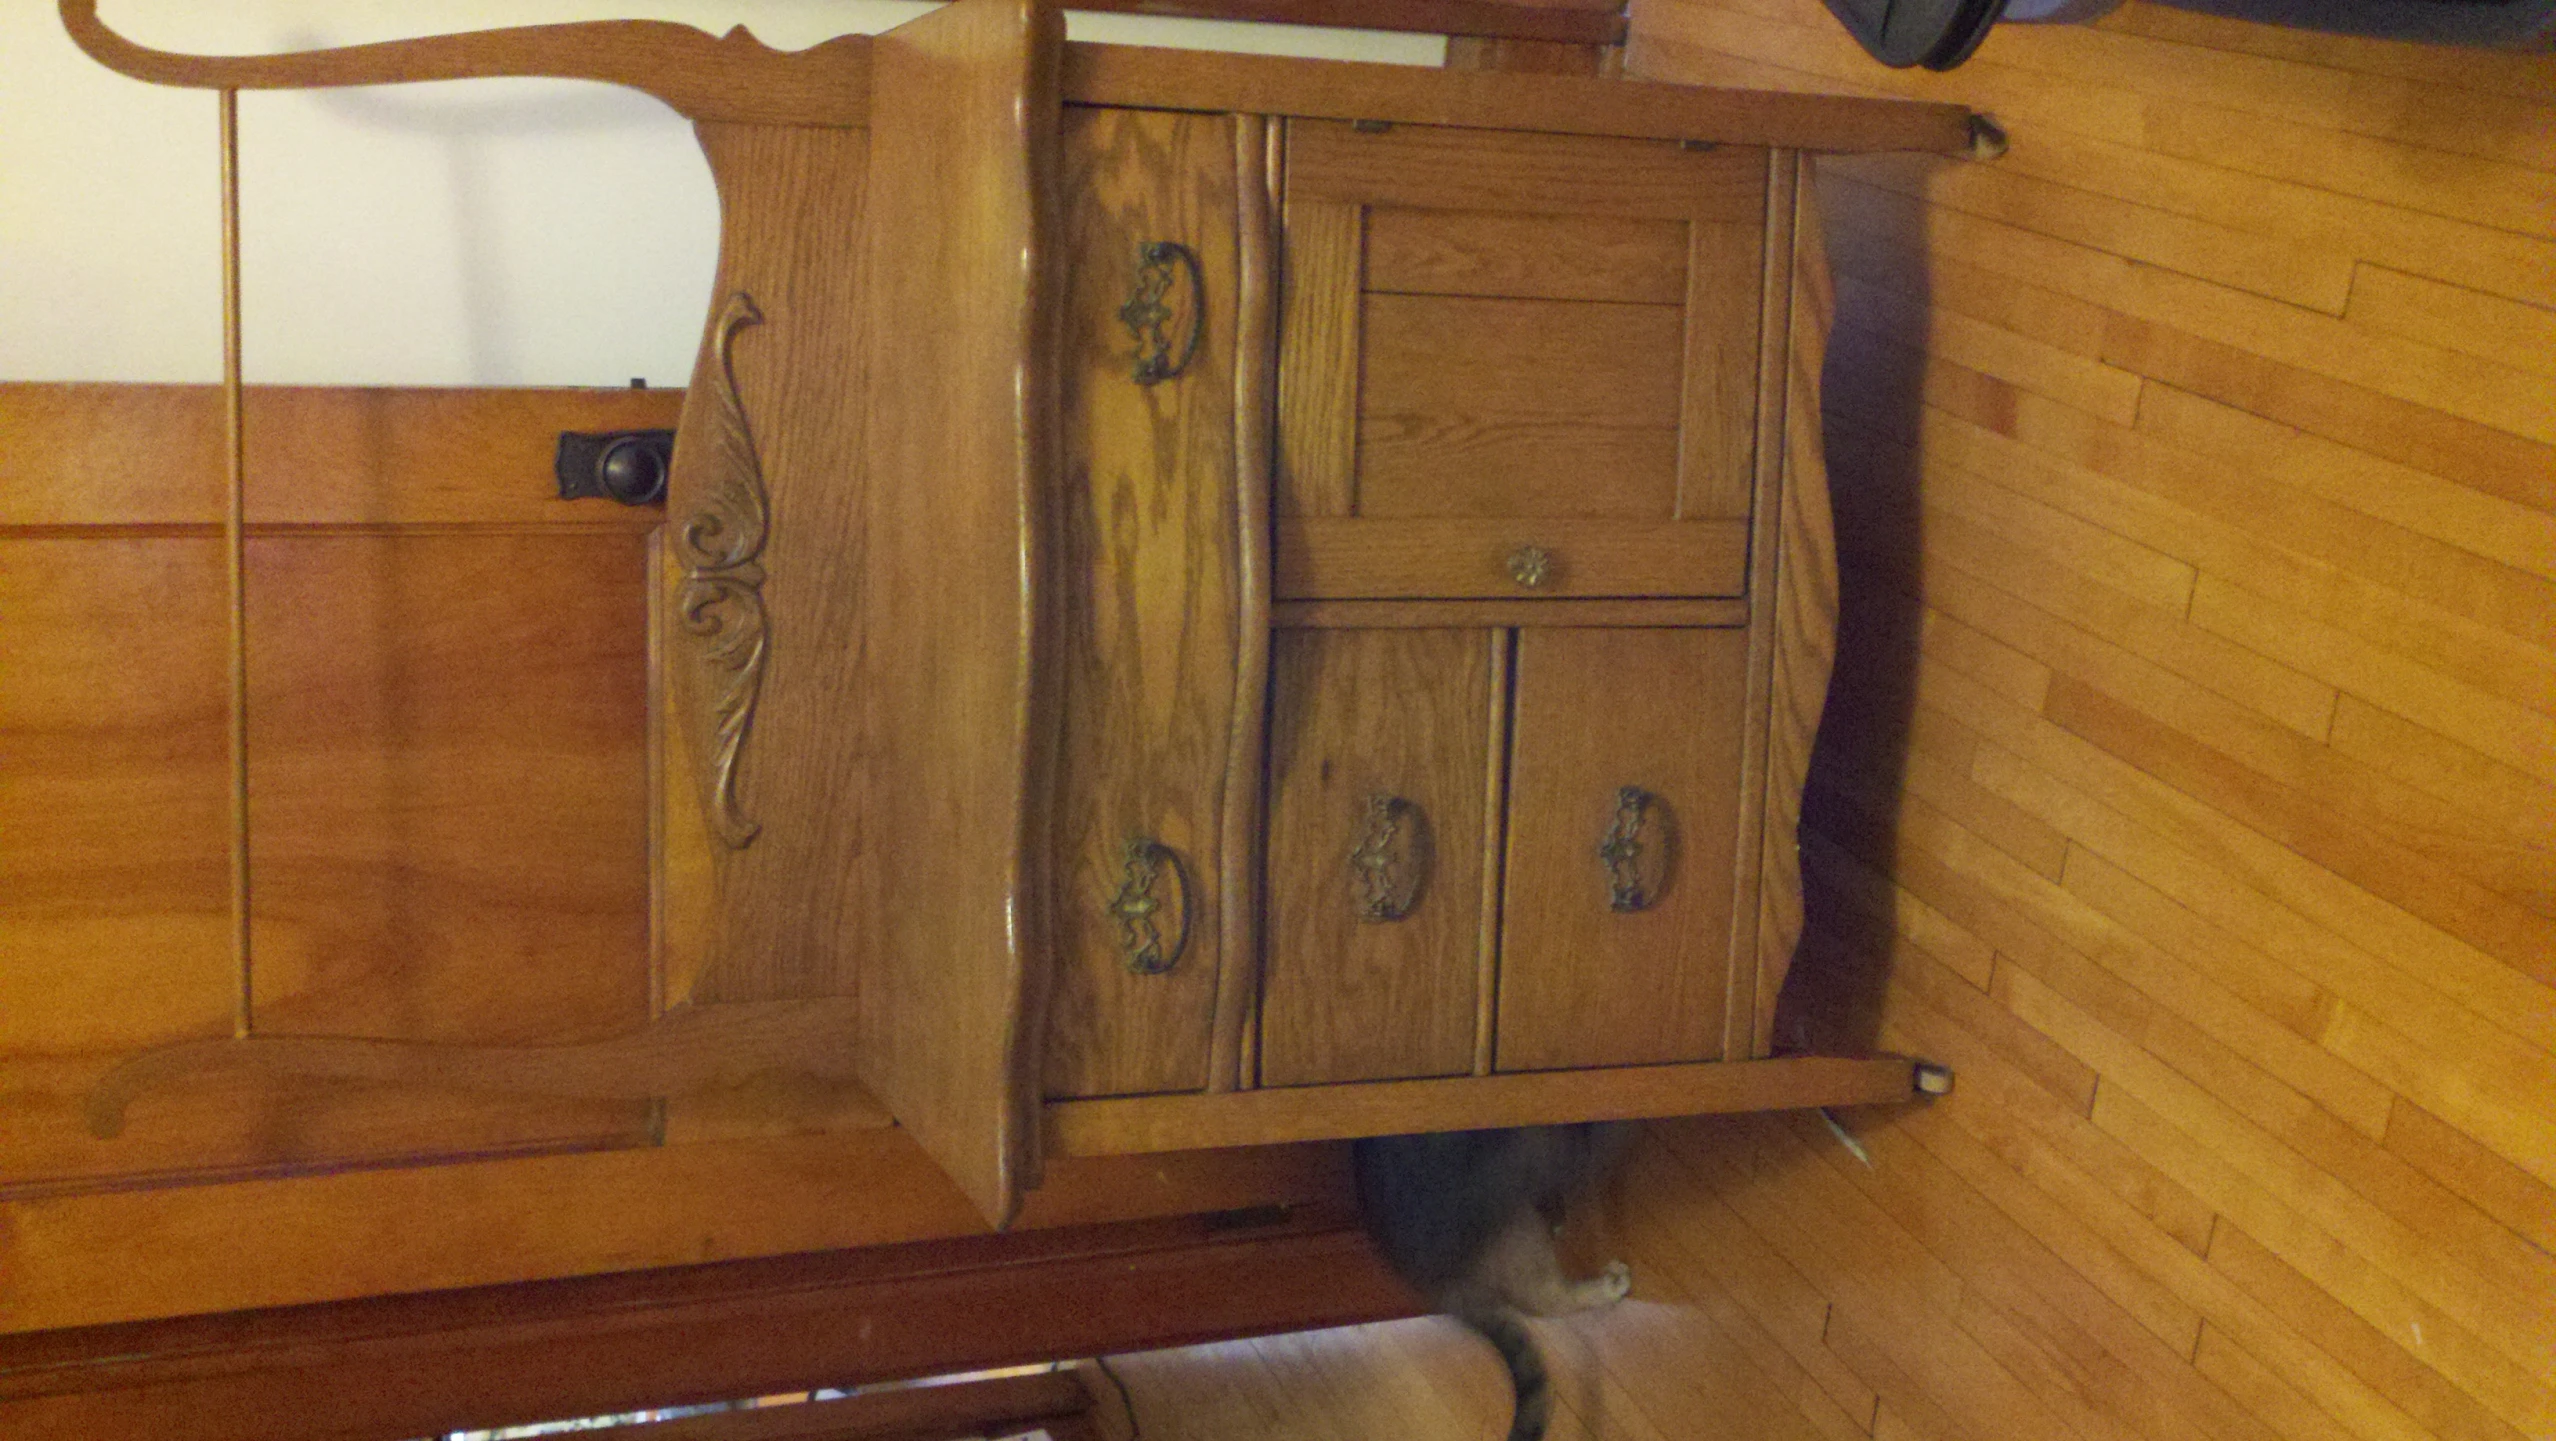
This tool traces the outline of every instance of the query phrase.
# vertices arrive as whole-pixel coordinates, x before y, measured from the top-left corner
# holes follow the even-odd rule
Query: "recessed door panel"
[[[1518,635],[1516,698],[1499,977],[1496,1067],[1505,1071],[1720,1059],[1730,969],[1747,643],[1744,629],[1529,629]]]
[[[1487,630],[1279,631],[1273,647],[1266,954],[1259,1075],[1268,1086],[1460,1074],[1473,1068],[1483,946],[1484,882],[1502,635]]]

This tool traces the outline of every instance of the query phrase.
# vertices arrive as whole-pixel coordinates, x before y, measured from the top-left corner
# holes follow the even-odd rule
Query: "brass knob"
[[[1549,576],[1552,558],[1546,550],[1531,544],[1523,544],[1508,553],[1505,563],[1508,574],[1518,585],[1528,588],[1539,588]]]

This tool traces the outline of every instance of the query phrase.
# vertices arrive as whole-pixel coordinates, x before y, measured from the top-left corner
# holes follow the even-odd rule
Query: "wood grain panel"
[[[1008,1219],[1037,1173],[1033,1112],[1047,975],[1046,788],[1052,701],[1032,660],[1047,644],[1055,454],[1053,244],[1061,16],[1023,0],[978,0],[928,14],[875,41],[869,208],[880,220],[864,228],[860,272],[869,315],[936,316],[928,327],[867,327],[869,646],[862,659],[875,760],[879,896],[935,897],[931,905],[880,905],[862,983],[861,1070],[871,1089],[953,1174],[990,1221]]]
[[[1688,263],[1683,230],[1675,221],[1622,219],[1600,216],[1447,212],[1379,204],[1368,211],[1366,285],[1371,292],[1675,305],[1686,300]]]
[[[586,1038],[642,1019],[647,1001],[641,541],[633,535],[576,534],[258,539],[250,545],[254,995],[268,1030],[491,1041]],[[640,1139],[638,1108],[238,1079],[151,1098],[127,1141],[104,1145],[80,1133],[81,1097],[105,1064],[144,1046],[227,1033],[208,1018],[226,897],[207,890],[228,825],[219,794],[218,568],[211,539],[10,540],[11,810],[9,960],[7,1181],[16,1189],[139,1174],[191,1173]]]
[[[689,392],[669,479],[668,511],[680,526],[702,511],[734,455],[719,394],[732,377],[758,477],[775,511],[761,553],[767,668],[739,749],[735,780],[743,814],[761,827],[749,848],[729,849],[714,836],[696,768],[715,750],[718,687],[690,660],[694,642],[682,612],[687,583],[670,537],[661,537],[657,703],[662,725],[660,983],[666,1005],[851,995],[858,971],[852,919],[862,913],[867,871],[856,863],[870,816],[857,802],[859,685],[850,663],[868,616],[856,569],[845,562],[862,536],[861,492],[841,480],[858,470],[864,433],[860,409],[839,402],[857,377],[861,343],[853,266],[800,264],[800,247],[859,233],[869,152],[867,131],[704,125],[697,132],[722,199],[722,249],[709,328]],[[731,296],[744,295],[762,318],[730,336],[723,367],[715,335]]]
[[[1761,378],[1759,371],[1761,305],[1765,283],[1766,207],[1782,202],[1763,179],[1755,214],[1700,216],[1690,224],[1680,425],[1680,449],[1675,513],[1682,519],[1739,517],[1749,513]]]
[[[247,518],[252,524],[345,525],[438,524],[585,525],[641,532],[663,514],[655,507],[628,509],[599,500],[561,503],[553,479],[553,431],[673,428],[683,396],[675,390],[430,390],[250,386],[246,389]],[[215,386],[0,382],[0,429],[14,438],[0,458],[0,527],[220,524],[222,396]]]
[[[1736,596],[1745,589],[1748,530],[1740,521],[1639,521],[1528,518],[1514,520],[1281,518],[1275,535],[1275,593],[1281,600],[1374,598]],[[1547,564],[1538,585],[1524,586],[1511,573],[1508,562],[1520,546],[1544,550]]]
[[[1739,804],[1742,711],[1749,647],[1744,631],[1527,631],[1519,633],[1495,1064],[1503,1072],[1719,1059],[1728,997]],[[1640,850],[1630,872],[1647,891],[1647,905],[1631,911],[1613,909],[1610,867],[1598,853],[1621,820],[1620,790],[1635,787],[1657,799],[1632,838]]]
[[[1291,193],[1283,205],[1284,242],[1280,255],[1283,297],[1279,347],[1277,449],[1273,486],[1276,515],[1346,516],[1354,513],[1362,335],[1366,210],[1357,205],[1299,199]]]
[[[0,1331],[12,1333],[512,1283],[537,1274],[564,1277],[985,1235],[988,1229],[967,1198],[904,1131],[882,1128],[836,1135],[786,1136],[563,1156],[483,1158],[440,1166],[369,1169],[295,1178],[20,1199],[6,1202],[9,1286]],[[1303,1205],[1341,1198],[1346,1158],[1323,1148],[1283,1147],[1127,1163],[1100,1159],[1063,1163],[1019,1218],[1023,1231],[1266,1205]]]
[[[1291,196],[1340,203],[1455,211],[1528,212],[1623,219],[1752,221],[1763,181],[1761,160],[1746,149],[1696,150],[1665,142],[1424,126],[1395,126],[1377,132],[1335,122],[1305,120],[1290,124],[1288,184]]]
[[[255,1027],[279,1033],[524,1043],[594,1038],[645,1019],[645,857],[643,548],[637,537],[363,537],[255,541],[250,549],[252,855],[258,930],[252,998]]]
[[[1541,626],[1546,627],[1625,626],[1740,626],[1748,623],[1744,600],[1574,600],[1523,598],[1515,600],[1289,601],[1272,606],[1272,624],[1282,628],[1344,629],[1407,627],[1437,628]]]
[[[416,537],[263,540],[250,546],[250,767],[253,898],[252,1027],[259,1032],[518,1044],[593,1039],[633,1027],[647,1017],[643,547],[636,537]],[[451,1097],[337,1096],[318,1089],[302,1122],[315,1136],[374,1110],[467,1113],[473,1103]],[[642,1132],[645,1108],[591,1104],[562,1111],[552,1127],[583,1135]]]
[[[1370,294],[1365,304],[1363,370],[1357,413],[1357,515],[1373,519],[1416,517],[1669,517],[1676,510],[1683,317],[1674,306]]]
[[[189,1107],[182,1124],[153,1129],[123,1147],[96,1144],[78,1118],[88,1084],[128,1050],[229,1033],[237,980],[229,949],[221,552],[216,539],[10,540],[0,543],[0,734],[10,760],[0,771],[0,1054],[0,1149],[9,1183],[267,1161],[255,1106],[233,1091]]]
[[[1064,227],[1063,499],[1058,571],[1064,736],[1057,771],[1057,976],[1050,1010],[1046,1091],[1076,1096],[1200,1089],[1206,1086],[1210,1023],[1224,955],[1222,816],[1239,644],[1233,429],[1238,285],[1233,122],[1224,118],[1075,108],[1060,138]],[[1149,386],[1132,379],[1131,338],[1118,313],[1134,291],[1140,246],[1170,240],[1192,250],[1207,284],[1201,297],[1167,296],[1185,311],[1167,324],[1203,326],[1199,352],[1182,375]],[[1137,836],[1171,849],[1179,870],[1158,876],[1159,936],[1185,935],[1185,947],[1164,973],[1132,972],[1121,924],[1111,913]]]
[[[1270,1087],[1469,1072],[1474,1053],[1485,827],[1485,779],[1491,766],[1490,696],[1495,674],[1489,632],[1456,630],[1281,631],[1273,643],[1266,932],[1259,1081]],[[1384,819],[1395,833],[1381,851],[1410,883],[1408,912],[1397,919],[1361,918],[1362,880],[1352,861],[1380,819],[1370,814],[1377,797],[1400,798],[1409,808]]]

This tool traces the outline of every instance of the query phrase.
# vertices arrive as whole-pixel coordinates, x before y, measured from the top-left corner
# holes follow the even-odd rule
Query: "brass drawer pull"
[[[1355,889],[1354,904],[1360,921],[1386,922],[1404,919],[1417,904],[1432,855],[1425,816],[1417,804],[1400,796],[1380,793],[1369,797],[1360,840],[1349,858]]]
[[[1137,385],[1150,386],[1183,374],[1195,356],[1204,327],[1206,302],[1202,269],[1194,252],[1176,241],[1154,240],[1139,245],[1134,287],[1117,315],[1137,345],[1132,374]],[[1189,321],[1176,358],[1169,328],[1178,312],[1165,302],[1174,283],[1176,270],[1187,274],[1190,301]]]
[[[1124,874],[1119,888],[1104,905],[1105,912],[1118,924],[1125,965],[1134,974],[1153,975],[1171,971],[1184,953],[1191,923],[1188,875],[1176,851],[1156,839],[1140,836],[1130,838],[1124,849]],[[1163,915],[1167,902],[1155,894],[1155,884],[1167,871],[1171,881],[1170,917]],[[1167,918],[1171,926],[1168,940],[1164,933]]]
[[[1639,912],[1654,904],[1665,878],[1667,850],[1665,834],[1655,834],[1651,846],[1645,847],[1641,838],[1659,806],[1659,798],[1640,787],[1624,786],[1617,791],[1615,816],[1595,852],[1606,868],[1611,910],[1624,913]],[[1656,856],[1654,877],[1646,881],[1641,864],[1646,853]],[[1666,830],[1664,814],[1659,831]]]
[[[1512,580],[1523,588],[1540,588],[1550,575],[1552,558],[1549,552],[1535,545],[1523,544],[1511,551],[1505,559],[1505,567]]]

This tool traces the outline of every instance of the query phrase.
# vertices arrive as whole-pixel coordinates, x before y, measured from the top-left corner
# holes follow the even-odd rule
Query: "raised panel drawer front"
[[[1064,490],[1058,559],[1062,718],[1056,822],[1061,855],[1056,894],[1058,961],[1045,1070],[1047,1094],[1064,1098],[1193,1090],[1206,1086],[1219,964],[1219,837],[1235,717],[1238,637],[1233,353],[1239,282],[1234,122],[1227,116],[1070,108],[1062,132]]]
[[[1288,127],[1276,545],[1276,594],[1290,598],[1736,595],[1745,591],[1768,161],[1761,148],[1687,149],[1674,142],[1293,120]]]
[[[1266,940],[1259,1076],[1269,1086],[1463,1074],[1473,1069],[1479,1008],[1486,867],[1504,633],[1472,629],[1280,630],[1273,643]]]
[[[1496,1068],[1511,1071],[1721,1059],[1731,965],[1748,647],[1747,631],[1735,629],[1528,629],[1518,633],[1513,741],[1497,1001]]]

